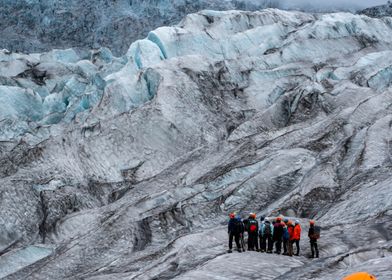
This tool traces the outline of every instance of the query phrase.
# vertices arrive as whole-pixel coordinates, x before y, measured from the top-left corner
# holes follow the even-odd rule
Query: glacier
[[[353,271],[367,269],[381,279],[390,279],[392,212],[391,170],[392,36],[392,19],[387,16],[379,19],[348,13],[314,14],[273,9],[258,11],[221,11],[205,10],[186,16],[178,25],[161,27],[149,32],[145,38],[134,41],[123,56],[117,56],[105,47],[88,51],[76,48],[29,54],[0,50],[0,225],[0,266],[3,279],[219,279],[253,278],[256,273],[262,279],[339,279]],[[245,215],[251,211],[267,216],[283,215],[299,219],[303,225],[302,256],[292,259],[252,252],[225,255],[227,245],[226,222],[230,210]],[[322,227],[320,260],[310,260],[307,256],[310,249],[305,235],[309,218],[315,218]]]
[[[373,0],[371,4],[365,0],[358,0],[348,5],[342,1],[337,1],[305,0],[201,0],[194,1],[186,0],[118,0],[114,1],[104,0],[96,0],[92,2],[83,2],[75,0],[2,0],[0,10],[0,46],[13,51],[26,52],[40,52],[47,51],[57,48],[67,48],[98,49],[102,47],[109,47],[117,56],[125,53],[131,43],[146,36],[148,32],[158,27],[176,24],[187,15],[204,9],[217,10],[241,10],[256,11],[265,8],[296,9],[312,12],[327,12],[344,10],[354,12],[372,5],[386,3],[382,0]]]

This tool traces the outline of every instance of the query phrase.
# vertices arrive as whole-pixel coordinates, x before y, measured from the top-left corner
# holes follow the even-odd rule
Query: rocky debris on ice
[[[367,8],[363,10],[359,11],[359,14],[363,14],[368,16],[371,17],[377,18],[386,17],[391,17],[392,15],[392,4],[389,0],[387,4],[373,7]]]

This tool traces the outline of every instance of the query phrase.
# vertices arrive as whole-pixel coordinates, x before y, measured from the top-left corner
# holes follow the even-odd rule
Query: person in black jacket
[[[244,230],[244,226],[242,221],[240,217],[235,217],[235,213],[232,213],[229,215],[230,219],[228,224],[229,244],[229,248],[228,252],[232,254],[232,249],[233,237],[234,239],[237,247],[237,251],[241,253],[241,247],[240,242],[241,234],[243,234]]]
[[[311,258],[314,258],[316,252],[316,258],[319,258],[319,254],[317,241],[319,237],[317,233],[316,235],[315,228],[315,221],[311,220],[309,229],[308,236],[310,240],[310,243],[312,255]]]
[[[283,226],[282,221],[280,217],[277,217],[274,226],[273,238],[275,245],[275,252],[273,253],[280,254],[281,252],[282,243],[283,233]]]

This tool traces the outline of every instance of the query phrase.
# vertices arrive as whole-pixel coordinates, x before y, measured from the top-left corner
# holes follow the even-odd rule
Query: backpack
[[[269,223],[265,223],[264,226],[265,224],[264,229],[264,235],[270,235],[272,234],[271,229],[271,224]]]
[[[257,230],[257,221],[253,220],[249,220],[249,232],[252,233],[256,232]]]
[[[319,226],[315,226],[314,229],[314,233],[312,237],[314,239],[318,239],[320,238],[321,228]]]

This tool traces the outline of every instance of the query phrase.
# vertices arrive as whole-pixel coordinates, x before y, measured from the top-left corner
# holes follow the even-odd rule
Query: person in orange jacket
[[[366,272],[356,272],[358,273],[354,273],[342,279],[345,280],[377,280],[375,276],[370,274]]]
[[[300,249],[299,242],[300,244],[301,234],[301,227],[298,219],[297,221],[296,219],[293,234],[293,240],[296,245],[296,256],[299,256]]]

